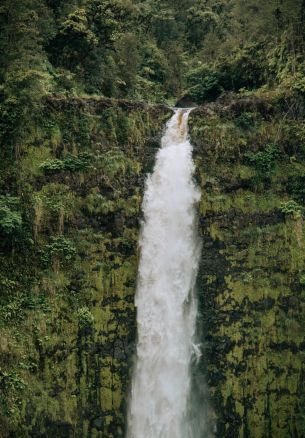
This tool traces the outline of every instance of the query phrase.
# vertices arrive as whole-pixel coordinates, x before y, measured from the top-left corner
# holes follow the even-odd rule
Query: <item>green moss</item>
[[[22,221],[25,244],[13,248],[7,258],[1,256],[0,281],[1,296],[0,305],[1,324],[0,367],[7,373],[13,373],[24,382],[24,389],[8,388],[0,402],[0,422],[12,436],[27,438],[35,435],[58,436],[64,430],[67,436],[92,437],[118,437],[124,435],[124,415],[130,376],[128,362],[131,353],[127,348],[134,338],[135,315],[133,301],[137,272],[139,223],[138,219],[142,197],[146,148],[150,138],[160,134],[164,123],[172,111],[163,110],[158,113],[153,109],[133,108],[123,110],[115,104],[107,110],[101,101],[87,103],[79,108],[72,100],[44,107],[44,128],[30,139],[19,160],[18,209]],[[53,163],[60,164],[60,172],[53,172]]]
[[[199,110],[191,115],[190,126],[197,167],[197,179],[202,189],[202,199],[199,207],[201,230],[204,240],[201,274],[198,282],[200,310],[204,316],[209,381],[213,405],[217,412],[219,425],[219,438],[245,437],[289,437],[302,434],[304,423],[299,416],[298,400],[301,396],[302,390],[299,384],[303,357],[300,347],[305,340],[300,317],[303,299],[297,285],[304,270],[304,227],[300,191],[294,183],[289,187],[286,183],[300,177],[304,171],[301,160],[295,156],[291,157],[286,137],[281,135],[281,115],[274,115],[269,121],[258,118],[250,130],[238,122],[236,127],[231,124],[234,116],[229,113],[220,117],[216,114],[202,117]],[[276,144],[276,157],[270,147],[266,149],[266,144]],[[293,192],[297,197],[292,201]]]

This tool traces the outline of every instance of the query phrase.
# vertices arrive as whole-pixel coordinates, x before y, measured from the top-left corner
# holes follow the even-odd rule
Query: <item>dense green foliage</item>
[[[6,438],[55,437],[114,438],[124,436],[126,406],[130,366],[135,334],[134,296],[137,274],[140,208],[146,172],[150,171],[162,129],[171,111],[164,105],[148,106],[141,101],[172,104],[182,97],[207,106],[192,113],[190,120],[191,133],[195,148],[197,179],[204,195],[200,204],[200,223],[204,247],[198,283],[201,322],[205,324],[202,341],[207,347],[200,366],[206,371],[219,438],[300,438],[305,428],[304,407],[304,319],[305,297],[304,231],[305,203],[305,61],[305,1],[299,0],[2,0],[0,7],[0,381],[0,436]]]
[[[4,85],[1,91],[6,98],[6,110],[10,109],[14,118],[31,114],[21,105],[26,103],[33,110],[41,93],[49,91],[69,94],[92,93],[115,97],[152,100],[173,99],[188,91],[198,102],[213,98],[224,90],[252,89],[266,85],[273,87],[280,84],[305,92],[304,37],[305,4],[302,0],[271,1],[215,0],[77,0],[17,0],[13,2],[4,0],[0,10],[0,19],[2,30],[0,45],[0,79]]]

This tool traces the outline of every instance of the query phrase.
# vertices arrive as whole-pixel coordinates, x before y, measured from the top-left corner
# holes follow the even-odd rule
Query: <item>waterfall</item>
[[[200,251],[196,230],[195,204],[200,200],[200,194],[192,180],[194,169],[192,158],[192,147],[188,139],[187,124],[190,110],[177,109],[168,124],[162,140],[162,146],[157,155],[153,174],[148,177],[143,204],[144,221],[140,243],[141,252],[136,300],[138,332],[137,356],[132,384],[131,399],[129,408],[127,437],[132,438],[182,438],[193,437],[188,420],[188,408],[191,383],[190,370],[191,358],[196,352],[194,340],[196,317],[196,301],[193,295]]]

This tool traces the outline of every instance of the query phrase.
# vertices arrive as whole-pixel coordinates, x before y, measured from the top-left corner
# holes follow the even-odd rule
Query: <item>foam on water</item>
[[[188,404],[191,386],[190,365],[193,352],[201,354],[194,342],[197,308],[193,292],[198,266],[200,251],[196,230],[196,217],[195,206],[200,198],[200,194],[193,181],[194,164],[192,158],[192,147],[188,139],[187,124],[190,110],[177,109],[168,124],[162,140],[162,146],[157,155],[153,174],[148,177],[143,204],[144,218],[140,243],[141,252],[136,300],[138,332],[137,355],[133,378],[128,421],[128,438],[185,438],[193,436],[188,421]]]

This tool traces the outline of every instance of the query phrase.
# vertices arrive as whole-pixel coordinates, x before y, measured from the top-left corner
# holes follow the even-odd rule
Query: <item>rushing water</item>
[[[138,333],[137,358],[134,372],[128,422],[128,438],[182,438],[193,437],[188,418],[188,409],[191,383],[190,370],[191,358],[195,351],[194,342],[196,315],[196,303],[193,292],[197,271],[200,249],[196,233],[196,223],[195,204],[200,200],[200,194],[192,180],[194,165],[192,159],[192,147],[188,139],[187,130],[189,110],[178,109],[169,122],[162,140],[162,147],[158,153],[153,174],[148,177],[143,205],[145,219],[140,243],[141,251],[138,285],[136,298]]]

